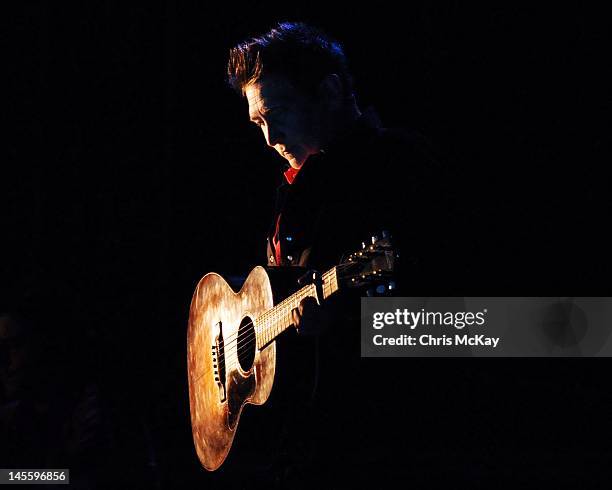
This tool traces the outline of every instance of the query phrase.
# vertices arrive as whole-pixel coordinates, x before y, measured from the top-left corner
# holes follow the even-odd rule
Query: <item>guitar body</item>
[[[188,375],[192,433],[197,454],[202,465],[208,470],[215,470],[223,463],[232,445],[242,409],[246,403],[263,404],[268,398],[272,388],[276,361],[276,347],[274,339],[260,350],[256,347],[254,320],[273,307],[273,295],[269,277],[263,267],[254,267],[240,290],[237,294],[220,275],[213,273],[206,274],[198,283],[191,302],[187,337],[188,359]]]

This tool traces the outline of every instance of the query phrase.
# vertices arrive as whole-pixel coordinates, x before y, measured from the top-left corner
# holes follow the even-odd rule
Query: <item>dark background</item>
[[[605,95],[604,19],[600,12],[510,7],[462,7],[454,2],[412,2],[401,10],[355,4],[329,11],[329,5],[214,4],[202,2],[99,2],[80,3],[24,2],[17,8],[3,10],[10,56],[3,66],[8,135],[3,163],[2,306],[31,316],[65,350],[50,360],[62,377],[92,379],[106,402],[119,467],[156,487],[229,483],[228,473],[211,475],[200,469],[191,439],[186,374],[186,324],[191,295],[198,280],[208,271],[238,275],[264,261],[264,247],[281,160],[248,122],[245,103],[224,84],[227,50],[238,41],[266,30],[279,20],[302,20],[316,24],[343,42],[355,76],[359,104],[376,107],[385,125],[415,128],[427,136],[446,164],[460,168],[477,216],[474,232],[486,252],[473,259],[475,271],[489,270],[486,285],[478,281],[478,273],[465,278],[465,295],[609,295],[609,191],[603,166],[609,138],[600,122],[611,100]],[[499,461],[513,459],[516,470],[554,477],[595,473],[605,444],[593,438],[609,436],[607,359],[521,360],[467,362],[431,360],[412,366],[432,385],[442,375],[448,398],[473,437],[457,451],[475,455],[468,474],[500,475]],[[394,462],[414,449],[407,438],[384,449]],[[439,408],[425,418],[432,424],[432,438],[444,439],[435,422],[450,415]],[[489,456],[502,446],[508,449],[503,458]],[[527,465],[519,462],[535,453]]]

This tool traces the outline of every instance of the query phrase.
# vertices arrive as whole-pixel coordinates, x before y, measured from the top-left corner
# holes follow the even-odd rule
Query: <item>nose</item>
[[[267,144],[271,147],[273,147],[278,144],[282,143],[284,136],[281,130],[272,125],[266,124],[264,128],[264,132]]]

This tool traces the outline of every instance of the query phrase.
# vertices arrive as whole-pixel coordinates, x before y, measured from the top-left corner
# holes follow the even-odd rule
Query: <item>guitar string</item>
[[[229,362],[224,369],[229,370],[236,369],[238,365],[242,365],[242,361],[248,360],[252,352],[245,349],[253,344],[257,342],[257,334],[253,329],[246,338],[242,339],[237,343],[236,350],[236,354],[235,361]],[[230,347],[224,345],[223,353],[225,352],[225,347]],[[211,372],[209,369],[208,372],[203,374],[205,375]],[[225,359],[225,355],[223,354],[223,359]],[[292,322],[289,327],[294,324]],[[287,316],[286,314],[281,316]],[[200,376],[198,379],[202,378]]]
[[[290,296],[280,302],[272,308],[263,314],[255,320],[258,321],[264,319],[264,317],[272,315],[273,317],[275,314],[270,312],[274,309],[278,309],[283,303],[287,303],[291,296]],[[323,279],[329,278],[333,275],[336,275],[336,272],[332,269],[323,274]],[[232,342],[237,335],[239,335],[239,330],[236,333],[229,336],[228,338],[224,339],[224,342]],[[335,267],[335,269],[342,268],[354,265],[353,262],[349,264],[341,264]],[[308,285],[303,288],[295,292],[294,295],[297,295],[300,291],[308,289],[312,286]],[[252,324],[252,321],[249,323],[244,326],[248,326]]]
[[[324,288],[325,286],[325,280],[332,277],[337,278],[337,269],[347,268],[356,265],[355,263],[344,263],[336,266],[323,274]],[[271,314],[272,310],[278,310],[281,305],[288,302],[291,297],[289,296],[256,319],[258,322],[266,317],[280,316],[277,312]],[[224,344],[233,342],[235,337],[241,335],[239,330],[234,334],[230,335],[228,338],[224,339]],[[308,285],[295,293],[291,296],[298,295],[302,291],[304,292],[312,287],[312,285]],[[251,321],[243,326],[242,328],[250,326],[253,322]],[[303,296],[313,296],[308,293]],[[346,277],[351,278],[351,275]]]
[[[269,318],[274,320],[274,324],[278,322],[278,320],[286,316],[290,318],[295,307],[290,309],[287,313],[281,313],[278,307],[284,303],[287,303],[292,296],[296,296],[297,297],[290,302],[297,305],[304,297],[313,296],[312,291],[312,285],[308,285],[284,300],[277,305],[260,316],[255,321],[262,324]],[[237,350],[245,346],[244,342],[257,335],[256,330],[251,330],[241,333],[238,329],[237,333],[227,338],[231,340],[223,339],[223,345],[230,345],[235,340],[231,338],[238,336],[236,340],[237,344]],[[326,294],[326,289],[330,291],[332,287],[331,283],[326,284],[324,282],[323,287],[324,299],[333,293]],[[336,273],[333,269],[324,274],[324,281],[329,278],[336,275]],[[259,336],[266,338],[266,334],[275,329],[276,328],[265,327],[261,327],[267,331],[262,335]],[[243,326],[243,329],[253,324],[253,320]],[[223,349],[223,353],[219,357],[219,359],[224,359],[225,355],[224,354],[225,349]],[[278,310],[274,313],[270,313],[273,309]],[[241,335],[243,338],[239,340],[238,339]],[[291,322],[288,326],[292,326]],[[276,337],[277,333],[273,336]]]
[[[226,370],[234,369],[246,358],[247,360],[250,354],[248,351],[240,351],[240,348],[243,348],[257,341],[256,332],[250,331],[246,338],[241,340],[242,346],[237,347],[237,351],[236,362],[230,363],[226,366]],[[208,370],[200,375],[194,382],[196,382],[204,376],[211,373],[215,370],[214,365],[213,368]],[[324,297],[327,297],[334,292],[330,290],[329,294],[325,295],[325,289],[331,290],[332,286],[331,283],[328,283],[327,287],[324,286]],[[307,296],[310,294],[306,294],[310,288],[308,287],[303,288],[302,295]],[[288,316],[287,312],[286,314],[281,315],[275,314],[277,322],[280,316]],[[329,277],[335,273],[335,271],[331,271],[325,274]],[[280,304],[289,299],[287,298],[282,302],[278,304]],[[279,332],[273,336],[276,337],[278,334],[282,332]],[[224,339],[223,345],[225,346],[226,343]],[[247,326],[253,322],[248,322]],[[254,336],[256,340],[252,340]],[[293,325],[290,322],[289,326]],[[350,263],[345,265],[351,265]],[[228,344],[232,344],[229,341]],[[225,349],[224,347],[223,351],[224,353]],[[223,360],[225,357],[223,354]]]
[[[240,349],[250,345],[257,340],[257,334],[254,330],[247,333],[240,334],[237,336],[243,335],[247,335],[239,341],[238,340],[237,349],[236,361],[232,363],[228,363],[225,370],[235,369],[245,358],[248,359],[250,355],[250,351],[240,351]],[[199,379],[215,370],[214,365],[213,368],[208,370],[200,375],[195,381],[198,381]],[[272,315],[273,317],[276,316],[276,322],[280,319],[279,317],[289,316],[293,309],[288,312],[281,315]],[[307,286],[302,290],[302,296],[309,296],[308,291],[311,288]],[[223,351],[223,355],[218,358],[225,360],[225,348],[226,344],[225,339],[223,343],[224,348]],[[324,297],[326,297],[333,293],[330,292],[327,296],[325,294],[325,283],[324,285]],[[327,288],[331,290],[332,285],[328,283]],[[286,298],[287,299],[282,301],[279,305],[288,300],[290,298]],[[274,334],[274,338],[282,332],[278,332],[278,334]],[[245,325],[248,326],[252,324],[252,321]],[[227,342],[228,346],[232,343],[231,341]],[[329,277],[334,272],[330,271]],[[288,326],[292,326],[292,323],[289,323]],[[294,301],[296,302],[299,300],[295,299]],[[350,263],[345,265],[351,265]],[[265,315],[263,315],[259,318],[261,318]],[[255,338],[253,341],[253,336]],[[268,331],[270,330],[268,327]]]
[[[285,306],[282,304],[286,303],[288,304],[295,301],[300,301],[305,296],[310,296],[310,294],[306,294],[311,287],[306,286],[292,295],[301,298],[297,300],[288,301],[290,297],[273,306],[271,309],[265,312],[256,319],[249,322],[242,326],[242,330],[247,327],[251,326],[255,322],[263,324],[269,318],[273,318],[283,316],[280,313]],[[241,327],[233,334],[228,337],[223,339],[223,344],[225,345],[230,344],[235,341],[238,342],[240,337],[249,334],[250,332],[241,332]],[[275,309],[274,313],[271,312]]]
[[[276,323],[286,317],[287,322],[291,322],[293,316],[293,312],[301,300],[307,297],[314,297],[311,288],[305,288],[302,294],[298,295],[292,302],[295,306],[282,313],[280,312],[270,318]],[[249,331],[246,336],[236,342],[236,349],[240,360],[241,353],[248,358],[249,352],[241,352],[242,349],[257,341],[258,336],[256,330],[254,329]],[[269,338],[271,339],[263,344],[265,345],[272,341],[281,332],[275,333],[275,331],[280,329],[284,330],[295,323],[288,323],[288,327],[279,327],[276,325],[266,326],[262,325],[259,337],[265,339]],[[330,285],[324,286],[323,293],[324,298],[328,297],[331,293],[332,286]],[[223,359],[225,358],[225,354],[223,353]],[[257,321],[259,324],[259,318]]]
[[[229,337],[228,336],[229,341],[223,340],[223,350],[217,361],[219,364],[221,360],[225,360],[225,349],[235,341],[237,344],[237,359],[238,363],[244,359],[245,355],[248,356],[249,352],[240,352],[240,350],[250,345],[257,340],[257,333],[254,329],[247,332],[238,332]],[[276,322],[282,317],[287,316],[287,314],[278,315],[278,311],[274,314],[269,314],[272,309],[258,317],[256,321],[258,321],[265,316],[276,318]],[[214,366],[212,369],[209,369],[196,378],[194,382],[196,382],[204,376],[209,374],[215,370]],[[235,369],[237,366],[237,362],[226,365],[226,369]],[[246,323],[243,328],[253,325],[253,321]],[[274,307],[276,308],[290,298],[287,298]],[[341,266],[351,266],[355,264],[341,264]],[[304,288],[304,293],[311,287],[307,286]],[[274,328],[267,327],[267,331],[274,330]],[[331,271],[328,277],[336,273]],[[331,283],[326,287],[331,288]],[[303,294],[305,296],[311,296],[308,294]],[[278,333],[273,336],[276,337]]]
[[[257,342],[257,333],[255,329],[257,326],[250,322],[244,326],[247,327],[253,325],[254,328],[239,334],[235,340],[227,342],[223,341],[223,354],[218,357],[221,359],[225,360],[225,347],[229,347],[232,343],[236,343],[236,347],[237,351],[251,344],[253,340]],[[278,313],[272,317],[277,321],[286,316],[291,317],[293,308],[286,313]],[[270,331],[276,328],[273,326],[265,327],[264,325],[263,329],[266,329],[265,334],[263,331],[259,336],[265,338]],[[297,297],[301,300],[303,297],[310,296],[310,294],[304,294]],[[298,301],[296,297],[296,302]],[[258,322],[259,319],[255,321]]]
[[[245,347],[257,341],[257,333],[253,330],[242,334],[238,333],[238,337],[242,336],[241,340],[236,339],[228,342],[226,342],[224,338],[223,344],[224,348],[223,351],[223,355],[218,358],[221,359],[226,359],[224,354],[226,343],[228,347],[233,341],[237,341],[237,354],[236,359],[238,363],[228,363],[225,369],[235,369],[240,362],[246,357],[247,359],[250,354],[248,351],[240,351],[240,349]],[[288,316],[293,309],[286,313],[279,315],[278,312],[271,317],[276,317],[277,322],[281,317]],[[215,368],[210,369],[200,375],[195,381],[197,381],[206,375],[212,372]],[[311,296],[308,294],[310,287],[306,286],[308,287],[303,288],[301,296]],[[325,275],[330,276],[335,272],[329,271],[329,275],[327,272]],[[285,298],[279,305],[288,300],[290,298]],[[252,325],[253,322],[250,322],[244,325],[247,326]],[[328,284],[326,288],[331,289],[331,284]],[[265,314],[260,317],[256,320],[258,320],[262,318],[267,315]],[[279,332],[273,336],[275,337],[282,332]],[[326,297],[325,294],[325,283],[324,286],[324,297]],[[288,326],[292,326],[292,323],[289,323]],[[353,264],[343,264],[349,266]],[[294,301],[296,302],[299,300],[295,299]],[[332,293],[330,292],[327,296]],[[253,336],[255,338],[253,341]],[[270,328],[267,329],[270,331]]]
[[[225,368],[227,370],[236,368],[240,361],[244,359],[249,353],[244,351],[244,349],[257,341],[257,335],[255,330],[248,330],[250,331],[239,334],[237,338],[231,341],[227,342],[224,340],[220,346],[222,354],[218,358],[216,362],[219,366],[222,361],[225,361],[225,352],[227,348],[229,348],[232,343],[236,343],[237,358],[237,362],[228,363]],[[195,381],[197,381],[204,376],[209,374],[215,370],[214,365],[213,368],[208,370],[200,375]],[[243,328],[251,325],[254,323],[249,321]]]
[[[237,343],[237,355],[238,363],[240,360],[240,349],[245,347],[253,343],[253,336],[257,342],[257,333],[254,329],[247,332],[241,332],[239,328],[236,333],[227,338],[229,340],[223,339],[223,349],[217,360],[218,362],[225,361],[225,355],[226,345],[228,346],[235,342]],[[289,302],[290,296],[266,312],[256,319],[257,322],[265,317],[271,317],[277,322],[282,317],[292,315],[293,308],[287,313],[280,315],[278,307],[284,303]],[[325,289],[325,278],[333,276],[337,279],[337,270],[346,267],[351,267],[358,264],[354,262],[338,265],[323,274],[323,286]],[[293,294],[296,295],[302,291],[302,296],[299,301],[307,296],[313,296],[307,293],[313,285],[308,285],[297,292]],[[195,382],[216,369],[213,364],[213,368],[206,371],[196,378]],[[225,369],[234,369],[236,366],[236,362],[232,365],[228,364]],[[243,326],[242,331],[246,327],[253,325],[253,320]],[[272,340],[282,332],[278,332],[270,339]],[[274,313],[270,313],[274,310],[278,310]],[[267,330],[269,333],[270,329],[268,326]],[[293,325],[290,322],[288,326]],[[246,355],[250,355],[247,351]],[[239,339],[242,335],[242,340]],[[243,357],[245,355],[243,350]]]
[[[236,342],[236,346],[238,363],[246,357],[248,360],[249,352],[244,352],[244,348],[252,344],[257,341],[257,333],[254,329],[247,332],[239,333],[237,338],[228,342],[223,341],[223,349],[218,362],[225,359],[225,349],[231,345],[231,343]],[[299,301],[297,298],[293,301],[298,302],[306,296],[312,296],[309,292],[310,287],[304,287],[301,295],[298,295]],[[293,310],[293,307],[288,313],[268,315],[275,319],[276,323],[283,317],[291,315]],[[233,369],[237,367],[237,363],[229,364],[229,362],[225,369]],[[213,370],[210,369],[197,378],[196,381],[200,379],[201,377],[215,370],[213,366]],[[263,327],[269,332],[276,329],[275,327]],[[254,324],[252,321],[244,325],[243,328]],[[258,321],[266,315],[264,314],[259,317],[256,321]],[[331,285],[330,285],[325,289],[331,289]],[[265,338],[266,334],[260,336]],[[279,305],[286,301],[285,299]],[[278,334],[274,334],[275,338]],[[292,322],[288,325],[291,326]]]

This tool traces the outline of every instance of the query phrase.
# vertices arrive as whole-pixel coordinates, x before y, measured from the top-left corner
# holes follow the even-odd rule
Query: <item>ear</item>
[[[325,101],[335,108],[341,104],[343,96],[343,90],[342,83],[339,76],[333,73],[325,76],[325,77],[320,83],[318,89],[318,94],[320,99]]]

